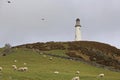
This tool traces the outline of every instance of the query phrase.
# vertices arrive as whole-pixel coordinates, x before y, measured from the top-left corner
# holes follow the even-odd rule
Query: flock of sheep
[[[73,76],[72,80],[80,80],[80,77],[78,76],[74,77]],[[99,78],[100,76],[100,78],[104,77],[104,74],[102,73],[97,76]],[[80,74],[80,71],[76,71],[75,75],[76,74]],[[56,74],[59,74],[59,72],[57,71],[53,72]]]
[[[28,67],[26,67],[26,64],[28,63],[24,63],[24,67],[17,67],[16,65],[12,65],[12,67],[14,70],[21,71],[21,72],[28,71]],[[14,62],[17,62],[17,60],[14,60]]]
[[[74,77],[73,76],[72,80],[80,80],[80,77],[78,76]],[[97,76],[99,78],[100,76],[100,78],[104,77],[104,74],[102,73]],[[59,71],[54,71],[55,74],[59,74]],[[76,71],[75,75],[76,74],[80,74],[80,71]],[[54,58],[50,57],[49,60],[52,60]],[[46,57],[46,55],[43,55],[43,57]]]
[[[74,77],[73,76],[72,80],[80,80],[80,77],[78,76]],[[96,76],[99,78],[105,77],[104,76],[104,74],[102,73]],[[59,71],[54,71],[54,74],[59,74]],[[80,74],[80,71],[76,71],[75,75],[76,74]],[[49,60],[52,60],[54,58],[50,57]],[[46,57],[46,55],[43,55],[43,57]]]
[[[12,65],[13,70],[19,71],[22,72],[28,71],[28,67],[26,67],[27,63],[24,63],[24,67],[17,67],[16,65]],[[73,76],[72,80],[80,80],[80,77],[78,76],[74,77]],[[97,76],[98,77],[104,77],[104,74],[102,73]],[[54,71],[54,74],[59,74],[61,72],[57,71]],[[80,71],[76,71],[75,75],[76,74],[80,74]],[[0,65],[0,71],[1,73],[3,69]],[[50,57],[49,60],[52,60],[54,58]],[[17,61],[18,60],[14,60],[15,64]],[[46,57],[46,55],[43,55],[43,57]]]
[[[28,63],[24,63],[24,67],[17,67],[16,65],[12,65],[13,70],[22,71],[20,72],[28,71],[28,67],[26,67],[26,64]],[[0,73],[3,69],[0,65]],[[17,62],[17,60],[14,60],[14,62]]]
[[[20,71],[24,72],[22,71],[27,71],[28,69],[28,67],[19,67],[18,69],[16,65],[12,65],[12,68],[15,70]]]
[[[73,76],[72,80],[80,80],[80,77],[78,76],[74,77]],[[102,73],[97,76],[99,78],[100,76],[100,78],[104,77],[104,74]],[[57,71],[54,71],[54,74],[59,74],[61,72]],[[80,71],[76,71],[75,75],[76,74],[80,74]],[[49,60],[52,60],[54,58],[50,57]],[[46,57],[46,55],[43,55],[43,57]]]

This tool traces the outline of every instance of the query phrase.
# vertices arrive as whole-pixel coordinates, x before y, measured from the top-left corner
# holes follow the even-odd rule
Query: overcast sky
[[[73,41],[75,36],[75,22],[76,18],[80,18],[82,27],[81,26],[82,38],[83,40],[96,41],[106,43],[116,47],[120,48],[120,0],[9,0],[12,2],[7,4],[7,0],[0,0],[0,47],[3,47],[5,43],[9,43],[13,46],[18,45],[29,43],[53,41]],[[44,20],[41,19],[45,18],[44,19]]]

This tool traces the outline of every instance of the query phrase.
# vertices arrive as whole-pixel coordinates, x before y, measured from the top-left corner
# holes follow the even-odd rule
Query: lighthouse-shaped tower
[[[80,23],[80,19],[78,18],[76,19],[75,32],[75,41],[80,41],[81,39],[81,34],[80,27],[81,27]]]

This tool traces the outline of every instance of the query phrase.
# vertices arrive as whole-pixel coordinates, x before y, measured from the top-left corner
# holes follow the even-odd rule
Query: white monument
[[[75,41],[80,41],[81,39],[81,32],[80,27],[81,27],[80,23],[80,19],[78,18],[76,19],[75,32]]]

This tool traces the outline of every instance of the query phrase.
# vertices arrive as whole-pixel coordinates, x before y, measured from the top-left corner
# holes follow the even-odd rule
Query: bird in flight
[[[12,2],[8,0],[7,2],[10,3]]]
[[[43,17],[41,20],[45,20]]]

